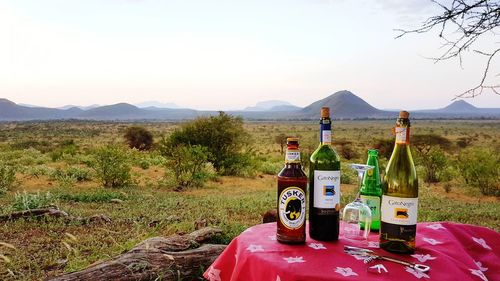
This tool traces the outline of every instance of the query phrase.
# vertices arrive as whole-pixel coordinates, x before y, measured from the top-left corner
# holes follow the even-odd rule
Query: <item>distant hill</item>
[[[99,119],[103,120],[126,119],[141,119],[147,116],[148,111],[139,108],[130,104],[126,103],[119,103],[113,105],[103,106],[87,110],[83,112],[77,116],[78,118]]]
[[[442,111],[453,112],[463,112],[476,111],[479,109],[478,108],[463,100],[457,100],[459,101],[455,101],[449,105],[442,109]]]
[[[46,120],[67,119],[112,120],[180,120],[193,119],[200,116],[211,116],[219,113],[215,111],[199,111],[190,109],[174,108],[161,108],[152,106],[143,108],[127,103],[121,103],[91,108],[73,106],[62,109],[19,105],[9,100],[0,98],[0,121]],[[395,118],[397,111],[380,110],[372,106],[359,97],[349,91],[340,91],[313,103],[304,108],[297,107],[285,101],[274,100],[261,102],[247,110],[233,111],[227,111],[227,113],[250,120],[305,120],[318,119],[321,107],[326,106],[331,108],[332,119],[380,119]],[[412,118],[428,118],[445,119],[468,118],[489,118],[500,119],[500,108],[478,108],[464,101],[456,101],[445,107],[438,109],[410,111]]]
[[[0,120],[29,120],[38,119],[42,120],[51,119],[61,119],[70,118],[70,116],[74,114],[73,111],[62,110],[51,108],[35,107],[31,107],[18,105],[11,101],[6,99],[0,98]]]
[[[377,109],[349,91],[345,90],[335,93],[321,100],[315,102],[304,108],[300,111],[300,115],[304,118],[318,118],[321,107],[329,106],[333,118],[379,118],[392,115],[387,112]]]
[[[243,110],[246,111],[262,111],[275,110],[273,109],[277,107],[280,108],[281,106],[285,106],[296,107],[290,103],[286,101],[278,100],[267,100],[269,101],[264,101],[258,102],[255,106],[247,107]]]

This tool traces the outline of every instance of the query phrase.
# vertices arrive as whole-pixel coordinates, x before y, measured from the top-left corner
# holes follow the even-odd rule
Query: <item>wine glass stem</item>
[[[363,175],[364,177],[364,171],[358,171],[358,190],[355,200],[359,198],[362,185]]]

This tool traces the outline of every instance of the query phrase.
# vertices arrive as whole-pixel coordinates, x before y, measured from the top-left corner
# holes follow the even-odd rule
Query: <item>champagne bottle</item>
[[[395,130],[396,138],[394,150],[388,163],[384,177],[383,184],[383,192],[381,206],[381,216],[380,247],[390,252],[403,253],[414,253],[415,244],[418,204],[418,180],[409,145],[410,127],[409,113],[405,111],[401,111],[397,120]]]
[[[298,138],[287,138],[287,149],[285,159],[285,166],[278,175],[277,183],[278,187],[278,195],[277,206],[278,210],[277,231],[277,241],[284,243],[294,244],[299,243],[304,243],[306,239],[305,221],[306,219],[306,201],[307,177],[301,167],[300,155]]]
[[[329,108],[324,106],[321,110],[320,131],[320,144],[310,157],[309,182],[309,233],[311,238],[322,241],[327,241],[338,240],[339,232],[340,189],[340,159],[338,155],[331,145],[331,122]]]
[[[374,149],[369,149],[368,154],[367,165],[373,166],[374,168],[366,172],[364,176],[362,186],[360,192],[360,197],[361,201],[369,207],[372,213],[372,217],[371,230],[380,230],[380,211],[382,191],[378,161],[378,151]],[[363,222],[360,227],[364,228]]]

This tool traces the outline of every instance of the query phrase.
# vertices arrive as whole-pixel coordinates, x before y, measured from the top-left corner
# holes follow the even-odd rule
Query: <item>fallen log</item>
[[[222,252],[227,245],[203,244],[205,245],[199,245],[223,231],[217,228],[207,227],[182,236],[176,235],[168,237],[153,237],[142,242],[129,251],[106,261],[95,263],[83,270],[47,279],[51,281],[102,280],[134,281],[141,280],[195,280]]]
[[[4,222],[8,221],[17,220],[23,218],[29,218],[50,217],[63,218],[67,218],[71,217],[67,213],[56,208],[51,207],[51,208],[36,209],[26,210],[24,211],[14,212],[10,214],[0,216],[0,222]]]

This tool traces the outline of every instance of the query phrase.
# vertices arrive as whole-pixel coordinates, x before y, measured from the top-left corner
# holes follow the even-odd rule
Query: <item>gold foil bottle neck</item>
[[[400,111],[399,115],[399,119],[400,118],[408,119],[409,117],[409,112],[405,111]]]
[[[328,107],[322,107],[321,110],[321,118],[329,118],[330,116],[330,108]]]

